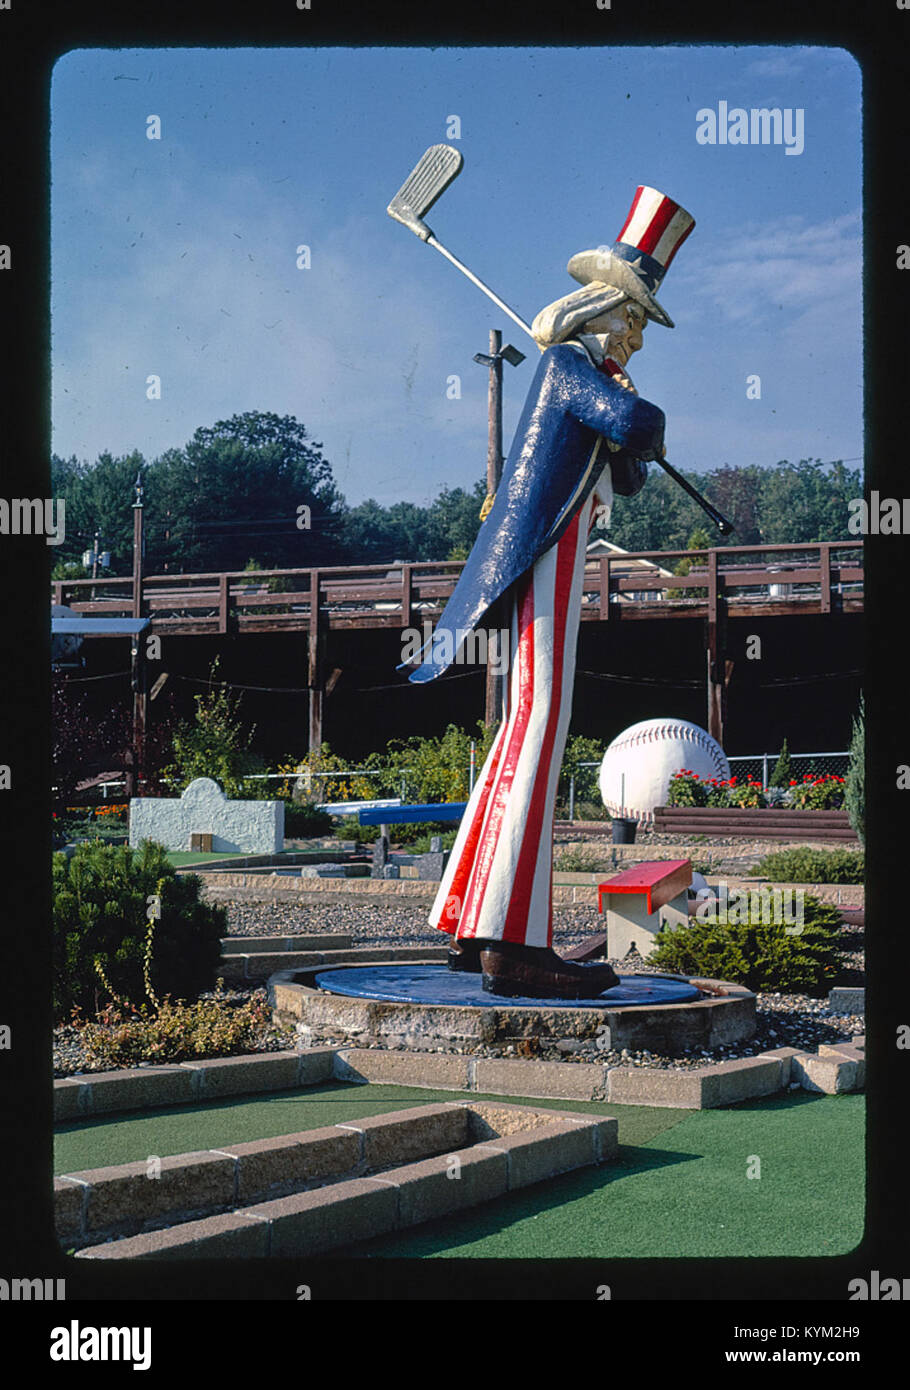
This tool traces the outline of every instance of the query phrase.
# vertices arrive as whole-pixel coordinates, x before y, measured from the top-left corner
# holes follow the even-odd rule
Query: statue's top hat
[[[618,288],[644,308],[649,318],[667,327],[674,327],[673,322],[654,296],[674,256],[695,225],[693,217],[672,199],[648,186],[639,186],[625,222],[613,247],[603,247],[578,253],[571,258],[567,267],[569,274],[583,285],[599,282]]]

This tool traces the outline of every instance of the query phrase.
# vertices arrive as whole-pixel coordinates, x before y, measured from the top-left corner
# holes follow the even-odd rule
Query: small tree
[[[195,697],[196,713],[192,723],[182,721],[173,734],[174,767],[168,771],[177,779],[181,791],[196,778],[207,777],[218,782],[228,797],[237,798],[242,794],[244,777],[259,769],[249,750],[255,729],[251,727],[246,733],[238,716],[242,697],[233,698],[225,686],[216,687],[215,682],[219,664],[217,657],[210,670],[210,687],[206,693]]]
[[[770,785],[777,787],[788,787],[792,777],[790,756],[786,737],[785,738],[776,764],[770,778]]]
[[[81,562],[59,560],[53,567],[51,574],[51,581],[80,580],[86,578],[86,570]]]
[[[865,846],[865,805],[864,782],[865,760],[864,697],[861,692],[858,718],[853,719],[853,730],[849,753],[849,763],[844,788],[844,806],[853,829],[861,843]]]
[[[711,539],[707,532],[701,527],[697,527],[690,533],[687,543],[687,550],[704,553],[711,545]],[[693,558],[681,557],[673,567],[673,573],[680,576],[688,576],[696,560],[702,556],[694,556]],[[673,599],[703,596],[707,590],[697,589],[687,589],[683,590],[674,588],[668,591],[668,598]]]
[[[568,740],[561,770],[560,787],[561,793],[568,799],[571,777],[575,775],[575,803],[586,802],[600,803],[598,778],[599,770],[605,751],[605,745],[601,740],[581,735],[575,735]],[[595,766],[581,767],[582,763],[593,763]]]

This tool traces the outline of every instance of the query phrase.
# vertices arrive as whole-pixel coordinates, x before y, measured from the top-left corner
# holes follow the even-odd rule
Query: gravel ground
[[[671,1069],[697,1068],[709,1061],[752,1056],[783,1045],[813,1051],[821,1044],[865,1033],[862,1015],[832,1015],[825,1001],[801,995],[769,994],[757,996],[758,1029],[754,1038],[746,1044],[670,1057],[645,1051],[599,1051],[593,1041],[564,1040],[545,1050],[506,1048],[501,1051],[483,1047],[455,1049],[480,1055],[529,1056],[573,1062],[597,1061],[611,1065],[630,1065]],[[354,903],[328,897],[308,901],[304,910],[294,902],[236,901],[227,906],[228,934],[247,937],[322,931],[350,932],[355,945],[412,945],[439,944],[439,935],[425,924],[425,904],[391,903],[387,898],[359,899]],[[595,909],[585,905],[556,908],[554,945],[565,952],[602,926]],[[103,1067],[90,1068],[75,1029],[67,1026],[54,1031],[54,1074],[60,1077]],[[855,926],[842,927],[844,971],[839,984],[863,985],[863,930]],[[256,1051],[278,1051],[294,1046],[295,1030],[275,1025],[263,1035]],[[610,962],[622,974],[647,972],[649,966],[638,956]],[[239,1003],[265,990],[228,991],[228,999]],[[346,1038],[323,1040],[344,1045]]]

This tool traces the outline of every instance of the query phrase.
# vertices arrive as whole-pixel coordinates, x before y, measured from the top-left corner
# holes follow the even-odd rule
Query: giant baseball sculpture
[[[693,771],[701,778],[729,779],[730,775],[729,763],[720,744],[705,730],[691,722],[666,716],[639,722],[618,734],[605,751],[599,775],[601,797],[609,813],[652,825],[655,807],[666,805],[672,776],[683,770]]]
[[[648,320],[674,327],[655,295],[672,259],[695,224],[688,211],[650,187],[639,187],[615,246],[573,255],[567,271],[583,286],[540,311],[530,329],[543,352],[495,496],[485,504],[483,526],[433,635],[410,679],[419,683],[437,678],[451,663],[465,637],[498,598],[510,592],[511,622],[505,716],[467,806],[429,921],[453,937],[449,969],[482,972],[484,989],[496,995],[591,999],[619,982],[610,965],[563,960],[552,948],[552,830],[558,778],[568,732],[587,538],[597,508],[609,509],[614,492],[631,497],[645,485],[648,461],[662,458],[665,420],[661,409],[639,397],[624,367],[640,347]]]

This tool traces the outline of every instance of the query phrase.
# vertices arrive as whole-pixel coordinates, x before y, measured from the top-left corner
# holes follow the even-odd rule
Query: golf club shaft
[[[660,464],[672,479],[682,487],[693,500],[701,506],[723,535],[731,534],[734,529],[733,525],[715,508],[664,458],[659,458],[655,460]]]
[[[446,248],[431,234],[427,239],[427,243],[435,248],[480,289],[520,327],[533,339],[533,335],[530,326],[466,266]]]
[[[466,266],[435,238],[431,233],[426,242],[435,248],[480,289],[520,327],[533,339],[533,334],[529,325]],[[705,512],[723,535],[732,534],[734,526],[715,508],[664,458],[659,457],[655,460],[668,474]]]

